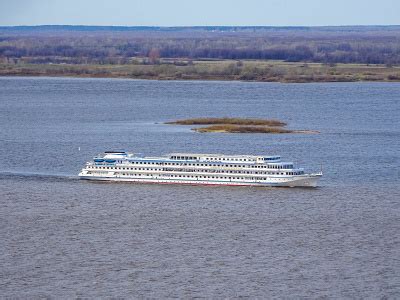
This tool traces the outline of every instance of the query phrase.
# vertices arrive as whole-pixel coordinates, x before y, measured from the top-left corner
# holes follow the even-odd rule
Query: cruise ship
[[[144,157],[126,152],[108,151],[95,157],[92,161],[88,162],[79,174],[80,179],[93,180],[116,181],[143,183],[174,184],[205,185],[253,186],[315,187],[323,172],[305,174],[304,168],[297,168],[290,162],[282,162],[281,157],[276,155],[268,156],[207,154],[174,153],[160,157]]]

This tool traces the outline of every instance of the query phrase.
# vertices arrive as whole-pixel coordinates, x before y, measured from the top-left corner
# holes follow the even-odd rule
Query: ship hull
[[[90,175],[82,173],[78,176],[83,180],[99,181],[122,182],[149,184],[170,184],[193,185],[223,186],[250,186],[273,187],[316,187],[321,175],[319,174],[312,174],[299,176],[295,176],[290,178],[280,178],[275,181],[239,181],[241,180],[235,181],[222,181],[188,180],[182,179],[182,180],[159,178],[146,179],[140,178],[127,178],[120,176],[106,176]]]

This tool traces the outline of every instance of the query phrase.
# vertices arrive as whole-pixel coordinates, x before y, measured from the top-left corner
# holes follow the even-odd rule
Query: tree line
[[[10,63],[26,62],[39,64],[45,63],[92,64],[129,64],[133,63],[158,64],[160,58],[196,60],[203,59],[222,59],[245,60],[251,59],[272,60],[281,60],[289,62],[322,63],[330,64],[349,63],[400,65],[400,29],[396,27],[390,30],[373,27],[360,30],[344,30],[340,27],[328,30],[318,29],[305,30],[286,28],[279,30],[252,30],[247,27],[241,30],[236,28],[229,30],[171,30],[154,30],[150,29],[124,32],[109,30],[71,31],[54,28],[50,31],[42,30],[25,30],[14,31],[0,28],[0,61]]]

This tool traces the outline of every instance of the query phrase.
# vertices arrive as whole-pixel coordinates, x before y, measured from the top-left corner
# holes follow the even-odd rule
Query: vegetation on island
[[[193,130],[203,133],[210,132],[216,132],[237,133],[293,133],[293,130],[288,130],[280,127],[254,126],[249,126],[233,125],[227,124],[225,125],[214,125],[206,127],[200,128],[194,128]]]
[[[287,125],[286,123],[278,120],[272,119],[264,119],[242,118],[232,118],[224,117],[222,118],[194,118],[174,121],[165,123],[167,124],[188,125],[237,125],[241,126],[248,125],[261,126],[265,126],[282,127]]]
[[[191,129],[201,133],[217,132],[224,133],[267,133],[272,134],[295,133],[303,133],[308,134],[320,132],[313,130],[294,130],[282,128],[287,125],[285,122],[273,119],[264,119],[242,118],[232,118],[224,117],[222,118],[197,118],[173,121],[171,122],[167,122],[164,124],[187,125],[210,125],[205,127],[196,127]]]
[[[0,27],[0,76],[57,76],[102,77],[171,80],[232,80],[278,82],[385,81],[400,81],[400,26],[353,26],[331,27],[153,27],[47,26]]]

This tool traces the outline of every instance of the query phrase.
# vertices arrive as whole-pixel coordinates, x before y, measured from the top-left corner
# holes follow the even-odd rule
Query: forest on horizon
[[[389,67],[400,65],[400,26],[349,26],[327,27],[273,27],[251,26],[239,27],[221,26],[179,27],[130,27],[108,26],[22,26],[12,27],[2,26],[0,30],[0,63],[11,64],[19,63],[40,64],[59,63],[72,64],[115,64],[120,65],[136,63],[145,64],[158,64],[162,58],[181,60],[242,60],[278,60],[288,62],[321,63],[326,64],[382,64]]]

